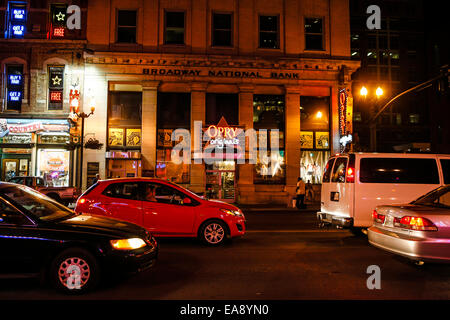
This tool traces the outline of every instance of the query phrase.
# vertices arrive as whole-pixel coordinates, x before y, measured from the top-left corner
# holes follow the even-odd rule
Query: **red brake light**
[[[80,199],[79,202],[80,204],[84,204],[86,201],[86,199],[84,198]]]
[[[350,167],[347,168],[346,182],[349,183],[354,183],[354,177],[355,179],[354,172],[354,168]]]
[[[374,222],[381,223],[381,224],[384,223],[385,219],[385,215],[380,214],[375,210],[373,210],[372,217],[374,221]]]
[[[425,218],[421,217],[405,216],[400,219],[400,226],[403,228],[421,231],[437,231],[438,229],[431,221]]]

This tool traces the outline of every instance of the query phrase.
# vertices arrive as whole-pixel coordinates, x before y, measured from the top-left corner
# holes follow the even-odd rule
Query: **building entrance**
[[[235,202],[236,194],[235,190],[236,188],[235,161],[218,161],[211,165],[206,164],[206,194],[209,199],[216,199],[227,202]]]

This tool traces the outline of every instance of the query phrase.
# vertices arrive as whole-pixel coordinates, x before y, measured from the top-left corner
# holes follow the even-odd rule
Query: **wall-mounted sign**
[[[347,102],[348,96],[347,89],[344,88],[339,90],[338,109],[339,107],[339,132],[341,137],[346,135],[346,131],[347,121],[346,119],[347,115]]]
[[[245,151],[245,136],[244,129],[241,127],[228,125],[226,120],[223,116],[217,125],[212,125],[203,128],[204,134],[204,147],[203,145],[204,152],[204,156],[216,158],[217,153],[219,158],[228,158],[232,157],[236,159],[243,158]]]
[[[15,144],[31,144],[33,141],[32,133],[25,133],[23,134],[12,134],[2,137],[0,137],[0,143]]]
[[[67,120],[47,119],[0,119],[0,137],[4,137],[12,134],[21,133],[30,133],[42,131],[63,132],[69,132],[69,125]]]
[[[60,38],[65,36],[65,32],[67,17],[67,5],[61,4],[52,4],[51,7],[51,33],[50,37],[54,38],[52,37]]]
[[[7,81],[6,85],[7,89],[7,110],[13,110],[20,111],[21,107],[23,91],[23,65],[8,65],[6,69],[7,71]]]
[[[62,102],[62,91],[50,91],[50,102],[55,103]]]
[[[316,149],[329,149],[329,132],[315,132],[316,137],[315,141],[315,145]]]
[[[141,144],[141,129],[126,129],[126,146],[140,146]]]
[[[313,133],[312,131],[301,131],[300,134],[300,145],[301,149],[312,149],[314,148]]]
[[[158,135],[157,139],[158,143],[158,147],[172,147],[173,145],[171,138],[173,130],[169,129],[159,129],[158,131]]]
[[[27,15],[26,6],[26,2],[18,2],[14,1],[14,2],[8,2],[7,24],[8,22],[7,33],[7,38],[23,38],[25,34],[26,30],[26,19]]]
[[[124,144],[124,129],[120,128],[109,128],[108,133],[108,145],[111,146],[123,146]]]

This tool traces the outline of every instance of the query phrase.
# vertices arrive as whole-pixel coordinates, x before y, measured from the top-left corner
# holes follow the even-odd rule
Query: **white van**
[[[330,224],[344,228],[349,228],[354,232],[372,225],[372,211],[379,205],[409,203],[424,194],[443,184],[450,184],[450,155],[426,154],[361,153],[360,153],[351,153],[332,156],[327,163],[324,173],[321,190],[321,210],[316,213],[321,225]]]

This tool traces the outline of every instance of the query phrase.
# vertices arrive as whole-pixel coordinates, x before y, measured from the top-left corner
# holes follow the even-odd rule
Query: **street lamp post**
[[[371,120],[375,115],[378,109],[380,99],[384,93],[383,89],[381,87],[377,87],[376,92],[375,90],[376,99],[374,102],[372,96],[370,96],[370,99],[373,104],[370,106],[369,111]],[[376,121],[374,120],[369,123],[370,141],[370,150],[374,152],[376,152],[377,146],[377,138],[376,136],[377,132],[376,125]],[[369,92],[368,92],[367,88],[363,86],[360,91],[360,95],[364,97],[364,99],[366,99]]]
[[[87,114],[83,112],[79,113],[76,113],[76,117],[81,118],[81,141],[80,160],[78,166],[79,170],[78,171],[78,183],[77,183],[80,188],[82,187],[82,175],[83,161],[84,141],[84,120],[94,114],[95,108],[96,107],[91,107],[91,113]]]

